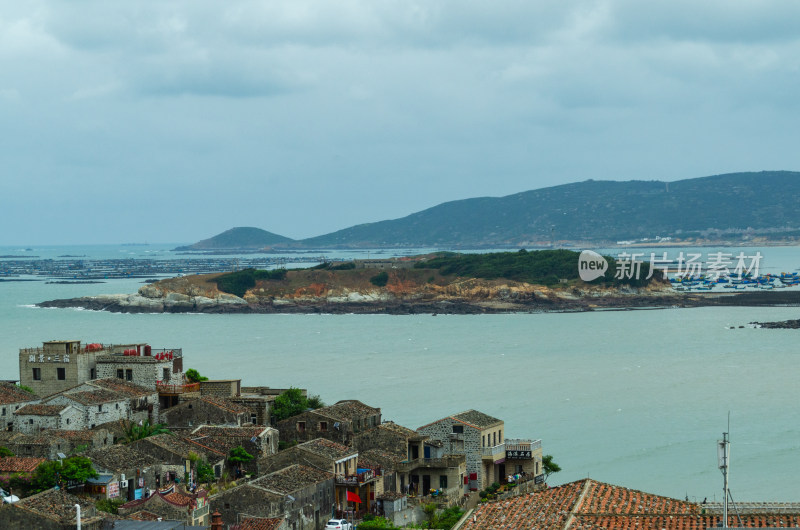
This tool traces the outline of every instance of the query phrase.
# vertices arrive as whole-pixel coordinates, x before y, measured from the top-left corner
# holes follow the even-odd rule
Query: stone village
[[[16,500],[0,509],[0,528],[75,528],[76,504],[81,506],[82,529],[106,528],[112,520],[115,528],[124,528],[127,521],[173,521],[184,525],[217,528],[319,529],[333,516],[358,522],[365,514],[382,515],[398,527],[427,519],[421,507],[434,502],[438,507],[463,506],[493,483],[506,483],[510,474],[521,490],[543,489],[542,446],[539,440],[507,438],[503,421],[475,410],[456,413],[413,430],[382,418],[380,409],[350,398],[277,421],[269,415],[275,400],[285,389],[241,386],[241,380],[189,380],[184,369],[185,359],[181,348],[154,348],[147,344],[84,344],[77,340],[58,340],[19,350],[19,386],[13,381],[0,382],[0,417],[4,423],[0,443],[15,456],[0,459],[1,474],[31,474],[40,463],[80,455],[89,458],[98,475],[80,484],[67,484]],[[133,440],[125,438],[131,427],[163,424],[169,431]],[[104,499],[118,501],[117,515],[98,510],[94,502]],[[246,463],[232,461],[233,449],[241,448],[253,458]],[[210,467],[214,476],[198,480],[199,462]]]
[[[728,527],[800,527],[800,503],[737,503],[734,515],[720,504],[673,499],[587,479],[548,488],[541,440],[508,437],[502,420],[472,409],[411,429],[381,418],[381,410],[352,398],[316,408],[305,407],[279,419],[272,414],[282,396],[304,390],[241,386],[241,380],[202,380],[185,367],[181,348],[153,348],[145,343],[116,345],[70,341],[51,341],[19,351],[20,380],[0,381],[0,489],[5,501],[0,510],[0,529],[171,530],[181,528],[210,528],[216,530],[321,530],[331,518],[357,522],[381,515],[391,527],[427,528],[431,506],[436,512],[457,507],[464,510],[453,530],[515,529],[586,530],[605,528],[632,530],[701,530],[720,526],[725,513]],[[27,484],[47,464],[64,463],[76,459],[91,463],[92,476],[84,480],[61,480],[37,493],[10,486]]]

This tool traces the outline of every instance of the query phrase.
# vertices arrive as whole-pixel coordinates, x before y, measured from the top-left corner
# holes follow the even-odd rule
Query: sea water
[[[800,331],[755,329],[748,322],[800,318],[798,308],[708,308],[495,315],[278,315],[120,314],[70,309],[39,309],[32,305],[43,300],[104,293],[130,293],[141,287],[141,280],[116,280],[101,284],[63,285],[28,282],[0,282],[0,379],[18,378],[18,349],[54,339],[77,339],[87,342],[147,342],[155,347],[184,348],[185,364],[212,378],[241,378],[244,385],[302,386],[329,403],[342,399],[358,399],[382,409],[383,418],[414,428],[445,416],[473,408],[504,420],[507,437],[541,439],[545,454],[552,454],[564,471],[550,478],[551,485],[586,477],[676,498],[721,500],[722,478],[717,466],[715,443],[731,425],[731,490],[736,501],[800,501],[800,425],[798,372]],[[774,251],[785,271],[800,253],[793,249],[764,249],[765,259]]]

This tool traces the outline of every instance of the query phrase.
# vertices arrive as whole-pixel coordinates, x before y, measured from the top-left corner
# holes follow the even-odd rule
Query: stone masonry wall
[[[445,418],[417,430],[421,433],[428,436],[432,439],[441,441],[445,444],[446,452],[453,454],[464,454],[466,458],[466,474],[477,473],[478,480],[477,485],[483,485],[483,472],[481,462],[482,449],[481,442],[481,431],[449,418]],[[459,437],[463,437],[463,450],[460,448],[461,444],[457,444],[449,445],[450,436],[453,432],[453,424],[463,426],[463,434],[458,434]]]

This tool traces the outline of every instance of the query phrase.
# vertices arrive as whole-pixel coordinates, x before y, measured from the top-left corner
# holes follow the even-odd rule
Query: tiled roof
[[[163,494],[159,491],[154,492],[151,496],[145,499],[141,499],[130,501],[122,505],[125,508],[134,508],[138,506],[142,506],[159,498],[175,506],[184,507],[190,506],[194,507],[196,497],[206,497],[206,491],[199,488],[195,494],[188,493],[175,487],[171,493]]]
[[[143,521],[160,521],[163,517],[151,512],[145,510],[141,510],[130,514],[126,516],[127,519]]]
[[[356,454],[357,451],[332,441],[322,438],[319,438],[303,443],[296,447],[330,459],[336,460]]]
[[[481,412],[474,410],[469,410],[452,416],[452,418],[471,425],[481,429],[491,427],[503,422],[501,420],[490,416]]]
[[[315,484],[331,479],[334,475],[330,473],[318,470],[307,466],[295,464],[259,478],[254,483],[259,486],[280,494],[289,494],[306,487]]]
[[[375,415],[380,413],[380,409],[368,406],[361,402],[356,400],[342,400],[333,405],[314,410],[314,412],[332,419],[342,421],[349,421],[358,418]]]
[[[29,473],[34,471],[41,463],[46,461],[46,459],[42,457],[5,457],[0,459],[0,472],[9,473]]]
[[[0,382],[0,405],[4,405],[34,400],[39,398],[34,394],[30,393],[13,384],[4,382]]]
[[[245,414],[249,413],[249,408],[234,402],[229,399],[215,396],[204,396],[199,399],[213,405],[236,414]]]
[[[118,378],[106,378],[89,381],[89,384],[97,387],[102,388],[116,392],[130,398],[137,398],[146,397],[156,393],[156,391]]]
[[[75,503],[81,505],[83,524],[90,523],[100,520],[95,515],[95,508],[93,503],[60,490],[51,489],[20,500],[14,506],[25,509],[61,523],[65,525],[74,524],[76,511],[74,507]]]
[[[98,430],[74,430],[52,429],[48,429],[41,432],[43,436],[52,436],[67,440],[75,440],[88,442],[93,441],[94,437],[98,435]],[[102,435],[106,435],[104,431]]]
[[[29,434],[13,431],[15,432],[3,431],[1,436],[0,434],[0,440],[4,446],[13,444],[22,445],[51,445],[64,440],[58,437],[54,435],[48,435],[43,432],[38,434]]]
[[[118,393],[104,388],[90,391],[78,391],[61,394],[65,397],[85,405],[95,405],[112,402],[122,401],[126,398]]]
[[[182,437],[190,443],[221,455],[227,455],[231,449],[242,445],[243,442],[243,438],[237,437],[215,436],[198,436],[194,434],[190,434]]]
[[[407,496],[406,494],[398,492],[390,491],[385,491],[376,497],[376,499],[381,500],[395,500],[400,499]]]
[[[585,479],[536,493],[479,505],[462,530],[488,530],[514,528],[535,528],[545,530],[596,530],[600,529],[629,530],[700,530],[717,527],[722,517],[697,504]],[[734,513],[729,515],[729,526],[758,527],[800,527],[800,507],[796,513],[772,513],[768,511],[741,515],[741,524]]]
[[[137,441],[130,445],[146,451],[149,444],[155,445],[183,458],[187,458],[191,451],[206,459],[210,456],[213,458],[219,453],[197,443],[193,443],[186,439],[172,434],[160,434]]]
[[[34,404],[30,405],[25,405],[13,413],[19,415],[53,416],[57,415],[66,408],[69,406],[67,405],[55,405]]]
[[[270,427],[253,425],[248,425],[240,427],[232,427],[203,425],[196,428],[192,433],[193,436],[219,436],[244,438],[249,439],[260,436],[266,431],[271,429]]]
[[[385,470],[394,470],[399,462],[403,461],[407,457],[376,449],[370,449],[363,452],[359,452],[358,465],[359,468],[367,468],[372,469],[381,468]]]
[[[267,518],[247,517],[242,519],[238,527],[238,530],[276,530],[284,522],[284,518]]]
[[[90,459],[96,466],[107,470],[124,472],[130,469],[138,468],[142,468],[161,463],[161,460],[150,454],[129,445],[114,445],[103,448],[90,451],[84,455]]]
[[[380,424],[378,428],[383,430],[387,432],[394,433],[405,438],[410,439],[416,439],[425,438],[425,436],[420,435],[420,433],[408,428],[395,423],[391,421],[387,421]]]

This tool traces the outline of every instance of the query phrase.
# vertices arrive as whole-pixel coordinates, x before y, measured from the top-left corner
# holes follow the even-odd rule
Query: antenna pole
[[[723,460],[722,471],[724,479],[723,494],[724,492],[723,511],[723,515],[722,528],[728,528],[728,496],[729,492],[728,485],[728,472],[729,456],[728,447],[729,443],[728,436],[729,433],[725,432],[723,435],[723,440],[721,443],[721,448],[723,452]]]

